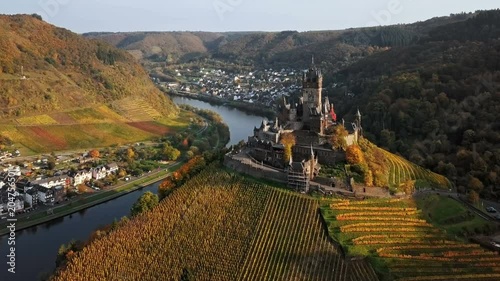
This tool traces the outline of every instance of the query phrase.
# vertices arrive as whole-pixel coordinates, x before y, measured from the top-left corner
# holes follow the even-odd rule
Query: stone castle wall
[[[224,160],[224,165],[229,168],[241,173],[242,173],[261,179],[265,179],[283,183],[287,183],[287,174],[283,171],[272,169],[264,169],[260,168],[258,164],[251,164],[242,162],[239,160],[234,158],[229,155],[225,155]]]

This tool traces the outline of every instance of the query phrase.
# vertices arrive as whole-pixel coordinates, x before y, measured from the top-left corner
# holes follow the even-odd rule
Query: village
[[[14,208],[16,213],[28,212],[42,206],[52,206],[60,203],[80,194],[99,191],[100,189],[116,184],[119,179],[125,180],[129,180],[130,176],[123,167],[121,169],[116,162],[110,162],[103,165],[100,158],[90,154],[93,151],[81,154],[77,154],[73,157],[63,156],[56,156],[54,160],[49,157],[45,157],[32,161],[24,161],[19,165],[7,163],[2,164],[0,172],[0,215],[3,217],[8,208],[9,198],[13,196],[8,193],[6,178],[11,177],[15,178],[16,190],[14,194],[15,199],[9,201],[15,204]],[[53,169],[57,166],[62,165],[70,169]]]
[[[302,71],[288,68],[279,70],[269,69],[257,70],[246,72],[233,72],[220,69],[209,69],[201,68],[197,70],[189,69],[177,69],[173,70],[176,78],[179,82],[163,82],[156,78],[152,78],[155,83],[165,90],[188,95],[203,95],[218,98],[224,101],[237,101],[269,107],[273,107],[277,106],[276,101],[281,97],[300,93],[301,89],[301,85]]]

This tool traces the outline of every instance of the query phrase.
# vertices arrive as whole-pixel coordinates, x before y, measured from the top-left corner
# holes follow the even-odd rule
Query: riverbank
[[[226,106],[231,108],[235,108],[246,113],[261,115],[271,119],[275,118],[275,111],[270,108],[266,107],[263,105],[252,104],[244,102],[238,101],[230,101],[210,96],[205,95],[188,93],[182,92],[168,92],[167,94],[175,96],[188,98],[203,101],[212,104]]]
[[[174,171],[178,169],[184,162],[176,162],[168,166],[168,169],[163,169],[126,183],[117,186],[112,189],[72,200],[64,204],[52,209],[52,214],[48,215],[46,211],[35,213],[27,213],[19,216],[21,216],[16,223],[16,232],[66,216],[83,210],[109,201],[143,188],[147,186],[163,180]],[[0,223],[0,237],[10,232],[7,228],[8,222]]]

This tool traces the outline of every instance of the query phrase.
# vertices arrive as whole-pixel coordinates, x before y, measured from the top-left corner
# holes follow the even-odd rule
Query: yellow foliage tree
[[[348,136],[348,132],[343,125],[338,125],[334,127],[332,131],[332,135],[330,139],[330,143],[332,144],[332,148],[336,150],[346,150],[347,146],[346,137]]]
[[[284,145],[284,161],[285,165],[289,162],[292,155],[292,148],[296,143],[296,138],[294,134],[292,133],[286,133],[281,136],[281,138],[280,143]]]
[[[361,164],[365,163],[365,160],[364,155],[360,147],[359,146],[354,144],[347,147],[346,152],[346,160],[349,164],[353,165],[357,164]]]

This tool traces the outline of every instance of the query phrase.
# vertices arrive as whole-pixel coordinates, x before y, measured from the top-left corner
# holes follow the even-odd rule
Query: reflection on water
[[[220,114],[224,121],[228,125],[230,132],[230,140],[227,146],[236,144],[242,140],[247,140],[249,136],[253,134],[253,130],[255,126],[260,126],[263,118],[257,115],[249,114],[233,108],[221,105],[211,104],[207,102],[181,97],[172,97],[173,101],[178,104],[187,104],[198,108],[211,110]]]

